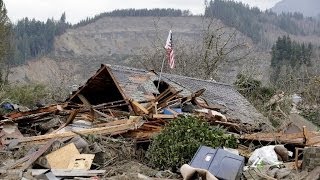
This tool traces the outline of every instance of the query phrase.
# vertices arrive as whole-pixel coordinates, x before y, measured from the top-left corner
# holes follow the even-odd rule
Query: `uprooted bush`
[[[192,158],[200,146],[203,145],[209,146],[214,148],[223,146],[232,148],[236,147],[236,139],[234,136],[226,134],[223,128],[218,126],[216,127],[211,126],[206,122],[196,117],[190,116],[185,116],[171,121],[160,134],[156,136],[150,145],[146,155],[149,160],[150,164],[155,167],[162,169],[171,169],[174,171],[178,169],[182,165],[189,162]]]

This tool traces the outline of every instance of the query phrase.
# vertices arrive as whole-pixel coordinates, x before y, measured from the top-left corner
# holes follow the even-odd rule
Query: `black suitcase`
[[[244,157],[233,154],[225,150],[221,149],[215,149],[205,146],[201,146],[198,150],[189,164],[191,166],[195,168],[199,168],[208,170],[210,172],[216,177],[219,179],[224,180],[239,180],[241,177],[245,161]]]

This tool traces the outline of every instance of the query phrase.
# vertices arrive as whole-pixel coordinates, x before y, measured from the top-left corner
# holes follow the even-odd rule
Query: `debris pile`
[[[261,115],[238,93],[230,86],[213,82],[189,78],[184,85],[186,78],[174,75],[164,74],[162,79],[154,72],[125,68],[117,66],[102,65],[95,75],[88,80],[86,84],[73,93],[64,103],[50,105],[33,110],[13,112],[2,116],[0,122],[0,160],[0,178],[50,179],[54,178],[95,177],[104,177],[118,174],[109,166],[120,162],[138,158],[137,143],[149,142],[153,136],[161,132],[165,125],[179,116],[190,115],[201,117],[212,125],[221,125],[228,129],[229,133],[237,134],[242,144],[237,150],[244,157],[249,158],[254,149],[244,146],[250,143],[259,142],[288,144],[301,147],[320,146],[320,133],[309,131],[305,128],[300,132],[290,132],[266,133],[271,129],[267,120]],[[253,163],[248,170],[243,173],[246,178],[245,174],[253,170],[259,177],[268,175],[258,172],[256,167],[261,166],[261,159],[258,154]],[[298,148],[295,154],[295,161],[292,167],[299,168],[299,158]],[[288,157],[282,157],[281,161],[290,161]],[[139,177],[146,176],[141,174],[135,174]],[[149,175],[156,177],[155,173]],[[196,85],[190,85],[193,81]],[[175,176],[169,173],[171,178]]]

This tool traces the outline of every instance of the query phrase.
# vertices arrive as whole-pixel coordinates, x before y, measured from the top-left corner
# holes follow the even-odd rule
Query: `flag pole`
[[[157,87],[158,91],[159,89],[160,83],[162,75],[164,64],[166,57],[165,55],[162,62],[162,64],[159,77]]]
[[[166,56],[168,56],[169,60],[170,64],[169,62],[170,68],[173,68],[174,63],[173,65],[171,62],[171,58],[173,58],[172,42],[172,32],[170,29],[169,34],[166,42],[166,46],[165,44],[164,48],[167,52],[168,53],[164,57],[162,63],[159,77],[158,82],[157,89],[159,90],[160,83],[162,76],[163,69],[165,60],[167,58]]]

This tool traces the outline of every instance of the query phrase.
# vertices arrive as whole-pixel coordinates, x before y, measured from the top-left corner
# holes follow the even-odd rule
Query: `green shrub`
[[[213,147],[219,147],[223,146],[232,148],[236,147],[236,140],[234,136],[228,135],[225,134],[225,130],[220,127],[212,127],[206,122],[202,120],[195,117],[189,116],[181,117],[175,120],[172,120],[164,130],[160,134],[155,137],[148,150],[146,155],[150,162],[153,166],[162,169],[173,169],[174,171],[182,165],[189,162],[192,158],[196,152],[198,148],[202,145]]]
[[[47,91],[45,87],[45,86],[38,84],[27,84],[29,85],[9,86],[4,86],[1,91],[0,94],[0,98],[1,102],[3,102],[7,101],[11,103],[15,103],[26,106],[31,107],[33,107],[37,101],[46,97],[47,95]]]

